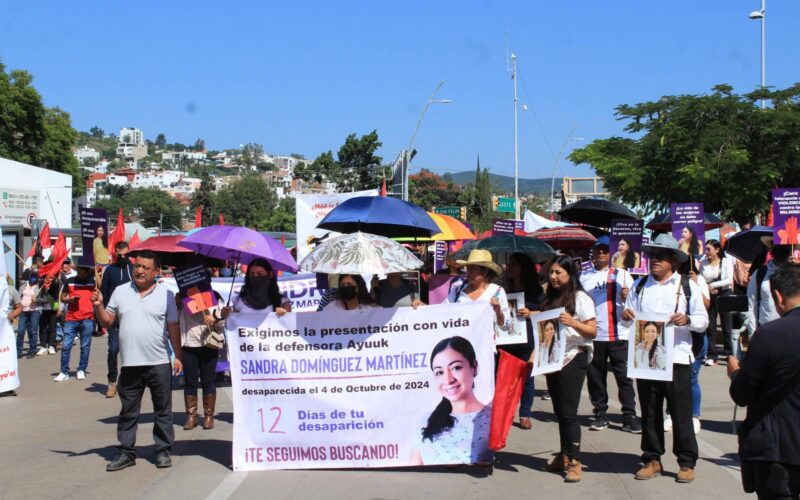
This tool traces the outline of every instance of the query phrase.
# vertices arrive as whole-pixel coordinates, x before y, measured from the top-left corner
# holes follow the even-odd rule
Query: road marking
[[[226,500],[232,497],[234,494],[247,478],[249,472],[229,472],[223,480],[206,498],[208,500]],[[232,387],[224,387],[223,388],[219,388],[217,392],[222,392],[232,403]]]

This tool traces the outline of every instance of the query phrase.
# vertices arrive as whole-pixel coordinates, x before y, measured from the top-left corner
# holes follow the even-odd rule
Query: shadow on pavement
[[[173,456],[195,456],[202,457],[228,468],[232,467],[232,444],[230,440],[207,439],[194,439],[190,440],[176,440],[173,446]],[[201,431],[203,429],[197,428]]]
[[[519,472],[523,469],[536,470],[541,470],[549,461],[553,455],[551,451],[539,453],[539,456],[510,452],[501,451],[496,453],[494,466],[498,469],[513,472]]]
[[[724,453],[721,457],[717,458],[699,457],[698,461],[701,460],[712,463],[719,466],[738,471],[740,470],[740,462],[738,453]]]
[[[107,384],[102,384],[95,382],[94,382],[83,390],[87,392],[105,394],[106,391],[108,386]]]
[[[701,429],[705,431],[715,432],[717,433],[733,435],[734,434],[731,420],[725,420],[721,421],[717,420],[713,420],[701,419]]]

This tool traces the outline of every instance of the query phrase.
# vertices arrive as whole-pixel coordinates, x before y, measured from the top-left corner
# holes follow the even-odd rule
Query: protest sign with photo
[[[497,345],[502,345],[523,344],[527,342],[527,324],[525,318],[517,314],[518,310],[525,308],[525,302],[524,291],[517,293],[508,293],[507,297],[510,313],[510,326],[508,330],[502,330],[495,327],[496,335],[495,341]]]
[[[13,328],[7,316],[8,308],[10,299],[8,287],[8,283],[5,279],[6,273],[6,263],[5,259],[0,259],[0,276],[4,277],[0,281],[0,392],[4,392],[13,390],[19,387],[18,362],[16,344],[16,336]],[[0,231],[0,240],[2,240],[2,231]]]
[[[227,323],[235,420],[233,434],[233,470],[387,467],[484,462],[491,459],[488,443],[494,386],[494,348],[491,333],[492,314],[488,302],[468,304],[452,304],[420,308],[371,308],[363,310],[277,315],[232,314]],[[436,410],[453,412],[453,425],[430,417]]]
[[[538,375],[560,371],[563,366],[566,340],[562,326],[558,319],[564,308],[557,308],[530,317],[533,325],[535,345],[534,365],[531,376]]]
[[[212,288],[210,275],[204,266],[197,265],[176,270],[174,274],[175,279],[183,304],[185,310],[189,315],[203,312],[214,307],[217,303],[216,295]]]
[[[459,287],[465,286],[466,275],[433,274],[429,279],[428,284],[428,293],[429,305],[434,305],[443,303],[447,298],[451,291]]]
[[[773,220],[773,235],[775,244],[795,245],[800,244],[800,233],[798,230],[798,219],[800,219],[800,188],[780,188],[772,190]]]
[[[108,265],[110,260],[108,246],[108,217],[105,209],[80,208],[80,221],[82,245],[83,252],[79,260],[79,265],[87,266],[104,265]]]
[[[632,326],[628,346],[628,378],[672,381],[674,347],[673,344],[674,326],[669,323],[669,315],[637,312]]]
[[[671,224],[673,237],[678,241],[680,250],[688,254],[698,256],[703,254],[705,250],[705,245],[704,205],[701,201],[700,203],[677,203],[671,204]]]
[[[609,252],[611,253],[610,266],[617,269],[625,269],[632,274],[648,274],[647,267],[643,265],[642,253],[641,250],[644,226],[644,221],[640,220],[620,219],[613,219],[611,223],[610,248]]]

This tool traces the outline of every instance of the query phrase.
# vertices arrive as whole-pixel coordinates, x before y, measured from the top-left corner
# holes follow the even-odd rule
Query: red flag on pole
[[[526,380],[530,375],[532,364],[527,363],[504,351],[500,350],[500,355],[497,373],[490,427],[489,442],[489,448],[497,452],[505,447],[508,434],[515,414],[519,405],[523,388]]]
[[[52,261],[47,264],[43,265],[39,268],[39,272],[40,276],[57,275],[63,262],[67,257],[69,253],[67,248],[65,236],[60,230],[56,241],[52,248],[51,257]]]
[[[141,241],[138,234],[138,229],[137,229],[130,239],[129,246],[131,249],[133,248],[140,243],[141,243]]]
[[[124,217],[122,207],[120,207],[118,211],[116,225],[114,231],[110,233],[108,240],[108,247],[111,260],[113,263],[115,260],[115,247],[118,242],[125,241],[125,230]]]
[[[203,206],[199,204],[196,208],[195,219],[195,223],[194,227],[197,228],[201,228],[202,226],[202,212]]]
[[[387,180],[383,179],[381,185],[380,192],[380,196],[385,197],[387,196],[387,190],[386,181]]]
[[[224,215],[220,213],[219,216],[219,225],[225,225],[225,221],[223,216]]]
[[[49,222],[46,222],[41,231],[39,235],[39,246],[43,249],[51,248],[51,237],[50,233]]]

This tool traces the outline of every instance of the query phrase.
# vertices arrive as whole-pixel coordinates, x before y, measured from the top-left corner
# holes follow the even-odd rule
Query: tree
[[[110,213],[116,213],[121,206],[124,213],[136,215],[143,225],[150,227],[181,228],[181,205],[166,192],[153,188],[147,189],[135,189],[131,190],[123,196],[99,200],[94,206],[105,209]]]
[[[271,231],[277,231],[294,232],[296,227],[295,221],[296,223],[295,199],[287,197],[280,200],[277,207],[272,212],[267,222],[266,228]]]
[[[205,149],[205,143],[203,139],[197,139],[194,144],[193,149],[198,152],[204,151]]]
[[[202,206],[202,212],[203,220],[208,221],[213,220],[214,215],[218,213],[215,208],[215,199],[214,195],[215,185],[212,177],[207,171],[203,171],[201,178],[201,183],[200,187],[193,195],[190,206],[193,210],[198,206]]]
[[[426,169],[422,169],[418,174],[413,174],[409,176],[409,197],[411,202],[428,210],[432,207],[438,207],[455,205],[458,203],[462,190],[456,186],[452,182],[446,182],[443,178],[432,172]]]
[[[166,138],[164,133],[159,133],[155,141],[155,144],[158,149],[163,149],[166,147],[167,143]]]
[[[41,97],[32,84],[33,78],[27,71],[15,70],[7,72],[5,66],[0,61],[0,156],[71,175],[73,179],[73,194],[78,195],[83,193],[84,187],[77,160],[72,154],[72,149],[79,135],[71,125],[69,114],[57,108],[46,108],[43,103]]]
[[[475,182],[470,193],[468,213],[468,217],[477,229],[483,229],[488,227],[491,222],[493,214],[491,207],[492,188],[489,176],[488,168],[481,169],[479,156],[476,168]]]
[[[294,176],[301,179],[305,182],[320,183],[327,179],[336,182],[336,179],[339,179],[341,170],[338,164],[334,159],[331,150],[321,154],[308,166],[304,163],[299,164],[294,171]]]
[[[341,174],[336,182],[340,192],[355,190],[373,189],[378,187],[379,181],[378,170],[382,161],[381,157],[374,155],[375,151],[382,145],[378,138],[377,130],[374,130],[370,133],[357,138],[355,133],[348,135],[343,146],[339,150],[337,154],[338,162]]]
[[[121,141],[123,143],[130,143],[131,139],[131,137],[129,134],[125,134],[127,135],[122,136]]]
[[[266,183],[258,174],[250,173],[218,191],[215,197],[214,203],[216,210],[224,214],[227,224],[236,225],[241,225],[254,228],[258,230],[266,230],[269,226],[269,221],[272,213],[277,205],[277,196],[273,188]]]
[[[659,101],[617,106],[615,113],[618,119],[627,122],[624,130],[637,138],[612,137],[594,141],[585,147],[572,152],[568,159],[577,164],[590,164],[602,178],[609,192],[624,202],[642,206],[646,211],[667,210],[672,202],[703,201],[706,211],[719,213],[723,218],[743,222],[769,210],[771,188],[780,186],[789,187],[800,184],[800,83],[783,90],[759,90],[743,95],[734,94],[730,85],[716,85],[708,95],[663,96]],[[772,101],[772,107],[762,110],[755,104],[763,97]]]
[[[258,164],[263,161],[264,150],[262,145],[255,143],[248,143],[243,147],[242,154],[242,165],[249,167],[254,166]]]
[[[540,194],[529,194],[526,201],[525,205],[525,209],[529,210],[534,213],[539,214],[545,213],[550,205],[550,201],[549,197],[544,196]]]
[[[129,193],[131,189],[129,185],[125,184],[107,184],[102,188],[102,193],[109,196],[113,198],[122,198]]]
[[[102,139],[105,135],[105,134],[104,130],[96,126],[92,126],[94,127],[91,127],[90,132],[91,136],[98,139]]]

